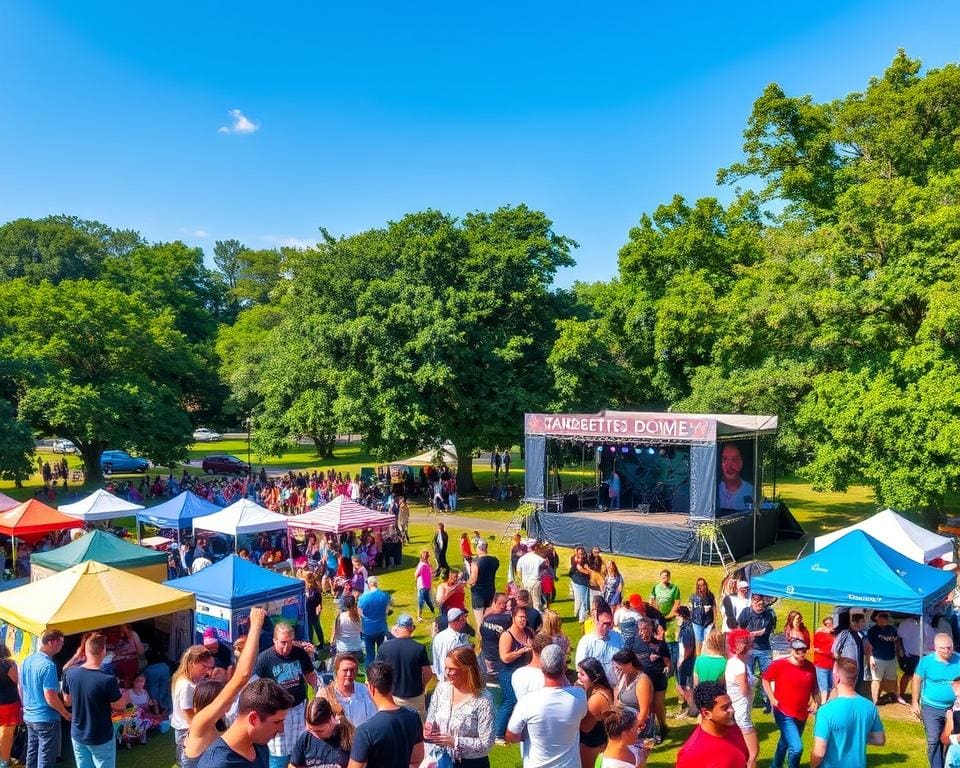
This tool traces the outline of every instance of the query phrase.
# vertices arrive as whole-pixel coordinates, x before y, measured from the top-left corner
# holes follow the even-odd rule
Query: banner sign
[[[596,414],[525,414],[525,434],[536,435],[626,440],[704,443],[716,441],[717,430],[715,419],[703,416],[683,414],[604,411]]]

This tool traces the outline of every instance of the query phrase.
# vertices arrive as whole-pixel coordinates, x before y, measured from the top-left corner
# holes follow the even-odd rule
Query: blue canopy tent
[[[783,597],[809,602],[892,611],[920,615],[926,607],[946,597],[955,587],[955,574],[918,563],[860,530],[854,530],[820,550],[765,575],[751,579],[751,591],[762,595]]]
[[[165,582],[168,586],[194,593],[197,601],[194,624],[198,643],[205,628],[211,626],[216,630],[219,638],[226,642],[232,642],[238,637],[246,634],[249,623],[249,609],[254,606],[264,607],[270,620],[286,622],[295,625],[297,639],[307,639],[305,592],[303,581],[276,573],[232,554],[222,560],[191,575]]]
[[[197,517],[211,514],[221,510],[218,506],[201,498],[188,490],[165,502],[156,506],[139,511],[136,516],[137,526],[137,540],[142,542],[141,524],[150,524],[162,529],[174,529],[176,533],[176,542],[180,544],[180,530],[184,528],[192,529],[192,520]]]

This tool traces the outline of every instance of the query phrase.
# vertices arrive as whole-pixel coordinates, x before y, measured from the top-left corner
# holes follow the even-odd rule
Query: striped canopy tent
[[[0,492],[0,512],[4,512],[20,504],[20,502]]]
[[[288,518],[288,528],[336,533],[340,533],[363,529],[382,529],[392,527],[395,523],[394,516],[364,506],[340,494],[328,503],[306,513]]]

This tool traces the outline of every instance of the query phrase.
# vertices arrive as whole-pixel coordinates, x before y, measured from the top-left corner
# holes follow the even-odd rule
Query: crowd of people
[[[773,768],[800,766],[808,721],[813,726],[812,766],[865,766],[867,746],[885,743],[879,706],[908,706],[923,722],[931,768],[949,766],[960,754],[960,656],[954,652],[949,612],[926,619],[922,644],[920,621],[907,617],[895,628],[888,613],[851,610],[825,616],[812,633],[798,611],[788,611],[781,626],[772,601],[750,591],[749,581],[726,577],[715,595],[704,577],[685,596],[666,568],[644,592],[630,590],[616,562],[596,548],[578,547],[566,560],[549,544],[515,538],[503,564],[477,530],[459,534],[459,559],[451,551],[446,521],[441,521],[413,571],[417,610],[391,618],[393,599],[379,584],[377,536],[309,537],[297,553],[298,574],[304,579],[309,631],[306,642],[281,620],[267,627],[263,610],[253,609],[247,634],[230,647],[209,627],[199,645],[188,648],[168,681],[144,668],[145,649],[130,627],[87,636],[59,674],[54,661],[64,642],[58,631],[43,633],[39,650],[18,667],[0,647],[0,768],[10,765],[9,731],[22,704],[10,691],[23,689],[22,714],[28,733],[27,765],[52,768],[60,719],[70,720],[77,765],[103,768],[114,764],[116,713],[126,710],[138,737],[169,716],[179,766],[331,767],[434,765],[485,768],[498,744],[520,743],[523,767],[618,768],[641,765],[667,741],[678,748],[677,767],[755,768],[761,745],[756,723],[769,717],[777,731]],[[572,643],[554,606],[562,579],[567,578],[582,636]],[[693,731],[680,745],[670,723],[696,721]],[[323,600],[334,606],[324,633]],[[666,702],[672,688],[678,709],[668,714]]]

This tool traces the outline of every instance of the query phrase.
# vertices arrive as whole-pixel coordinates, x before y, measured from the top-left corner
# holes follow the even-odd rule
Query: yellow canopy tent
[[[45,629],[55,628],[67,634],[75,634],[195,608],[195,595],[159,584],[139,576],[92,561],[86,561],[42,580],[0,593],[0,620],[34,635],[40,635]]]

